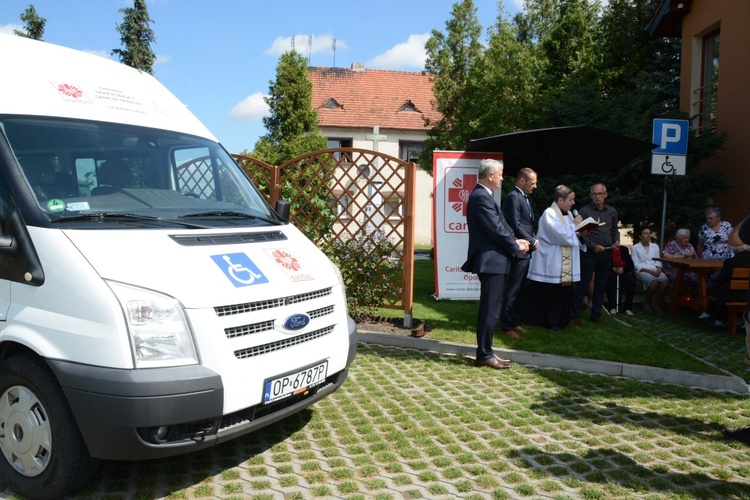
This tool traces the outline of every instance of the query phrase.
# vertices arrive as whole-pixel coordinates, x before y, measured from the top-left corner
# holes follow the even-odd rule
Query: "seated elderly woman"
[[[690,229],[682,228],[676,231],[674,239],[669,241],[663,250],[663,256],[668,257],[693,258],[698,258],[698,254],[690,242],[691,234]],[[697,284],[697,276],[691,272],[683,273],[681,293],[688,293],[695,295]],[[664,263],[663,271],[669,279],[670,283],[674,283],[678,273],[677,269],[668,263]]]
[[[640,241],[632,247],[631,253],[637,280],[643,283],[645,289],[644,306],[643,304],[644,311],[651,311],[662,312],[661,305],[669,283],[667,276],[662,271],[662,266],[661,262],[655,259],[659,258],[660,254],[658,245],[651,241],[652,235],[650,228],[644,226],[639,233],[639,237]]]
[[[731,256],[731,252],[728,242],[729,235],[733,229],[732,225],[728,222],[721,219],[721,212],[718,206],[710,206],[705,210],[706,223],[699,229],[697,251],[700,259],[726,259]],[[706,276],[706,283],[708,287],[712,287],[718,273],[718,270]]]

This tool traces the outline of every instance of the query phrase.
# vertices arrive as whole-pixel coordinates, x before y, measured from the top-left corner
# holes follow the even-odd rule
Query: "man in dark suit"
[[[532,223],[534,218],[534,214],[528,197],[537,186],[537,174],[530,168],[523,168],[517,173],[515,188],[504,197],[502,204],[502,209],[509,223],[516,238],[528,241],[530,246],[530,252],[511,258],[511,266],[506,282],[501,319],[501,334],[514,339],[522,340],[520,333],[530,333],[520,325],[520,315],[516,302],[527,274],[531,257],[531,252],[537,248],[539,243],[534,234]]]
[[[467,221],[469,236],[467,260],[462,267],[462,271],[477,274],[480,282],[480,300],[477,324],[477,339],[476,366],[489,366],[495,369],[502,369],[510,367],[510,361],[502,359],[493,352],[492,345],[493,334],[502,308],[503,293],[505,277],[509,271],[511,257],[528,252],[529,243],[525,240],[515,238],[512,230],[500,206],[493,197],[493,192],[501,186],[503,167],[499,161],[487,159],[480,162],[478,173],[478,183],[470,195],[467,206]]]

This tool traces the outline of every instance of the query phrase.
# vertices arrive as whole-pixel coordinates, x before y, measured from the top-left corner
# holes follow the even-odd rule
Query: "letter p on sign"
[[[687,149],[689,126],[689,120],[654,119],[652,142],[659,145],[653,149],[653,153],[659,154],[686,155]]]

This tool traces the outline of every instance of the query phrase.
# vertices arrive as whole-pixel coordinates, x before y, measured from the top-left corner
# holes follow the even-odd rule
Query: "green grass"
[[[637,327],[606,317],[607,325],[596,325],[585,320],[582,327],[571,326],[558,332],[532,325],[526,325],[531,332],[523,341],[515,340],[496,334],[494,341],[495,346],[534,352],[570,356],[706,373],[723,374],[718,369],[641,331]],[[413,317],[425,322],[430,330],[427,338],[472,345],[476,344],[475,330],[478,301],[435,300],[433,296],[435,290],[434,281],[434,261],[417,260],[414,269],[414,296]],[[402,311],[391,309],[378,309],[377,314],[388,317],[402,317]]]

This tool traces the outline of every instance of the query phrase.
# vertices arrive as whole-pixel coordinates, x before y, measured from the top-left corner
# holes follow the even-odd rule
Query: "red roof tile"
[[[343,68],[309,67],[309,77],[313,85],[313,108],[318,110],[319,127],[363,128],[370,129],[376,125],[383,129],[426,131],[423,116],[435,121],[441,116],[433,108],[431,103],[433,99],[432,86],[429,76],[414,72],[378,70],[354,70]],[[332,98],[342,107],[336,108],[326,108],[325,104]],[[419,112],[401,110],[410,101]]]

